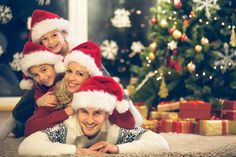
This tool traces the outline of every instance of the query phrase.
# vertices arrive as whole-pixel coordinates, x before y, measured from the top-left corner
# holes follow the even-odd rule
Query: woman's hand
[[[46,106],[49,107],[53,107],[57,105],[57,99],[53,92],[48,92],[44,94],[44,95],[37,99],[36,103],[38,107]]]
[[[114,145],[104,141],[101,141],[93,145],[89,148],[91,151],[98,151],[104,153],[108,153],[117,154],[119,153],[119,149],[118,146]]]

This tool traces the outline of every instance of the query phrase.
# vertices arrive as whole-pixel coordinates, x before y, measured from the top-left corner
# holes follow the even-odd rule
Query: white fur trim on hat
[[[137,109],[134,105],[132,101],[129,101],[130,107],[130,111],[132,114],[135,120],[135,127],[138,127],[142,125],[143,123],[143,118],[139,111]]]
[[[22,79],[19,85],[22,90],[28,90],[33,89],[31,88],[35,85],[34,84],[33,80],[29,79],[25,80],[27,79],[23,79],[23,81]]]
[[[66,55],[65,59],[64,60],[65,67],[67,67],[69,63],[73,61],[76,62],[82,66],[86,67],[88,71],[88,73],[92,76],[102,76],[102,73],[97,66],[94,60],[95,59],[88,55],[87,55],[82,52],[78,51],[74,50],[76,51],[72,51],[70,54]]]
[[[28,71],[30,67],[37,65],[46,64],[51,64],[53,65],[57,63],[58,62],[63,60],[63,57],[59,55],[57,55],[47,51],[40,51],[42,50],[35,52],[26,55],[22,58],[21,63],[21,68],[23,72],[26,76],[30,76],[30,75],[29,71]]]
[[[54,66],[56,73],[61,73],[65,72],[65,67],[63,62],[61,61],[59,62],[57,62]]]
[[[127,100],[123,100],[121,101],[117,101],[116,106],[116,110],[120,113],[124,113],[129,110],[129,102]]]
[[[68,34],[69,32],[70,25],[69,21],[66,20],[61,18],[60,19],[56,18],[52,19],[47,19],[40,22],[36,24],[32,27],[31,37],[33,42],[37,42],[38,43],[41,37],[45,34],[52,31],[57,29],[57,30],[61,31],[63,30],[67,32]]]
[[[80,108],[84,108],[91,107],[98,109],[102,109],[106,111],[111,115],[115,107],[117,99],[116,97],[110,94],[103,91],[83,91],[85,92],[81,92],[75,93],[73,95],[72,106],[75,111],[76,111]]]

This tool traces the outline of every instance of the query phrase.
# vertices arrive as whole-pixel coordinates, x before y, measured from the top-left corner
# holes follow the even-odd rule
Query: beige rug
[[[153,154],[148,153],[138,154],[131,154],[103,155],[109,157],[113,156],[130,157],[134,157],[136,156],[143,157],[189,157],[193,156],[200,157],[231,157],[235,156],[236,157],[236,135],[220,136],[203,136],[192,134],[181,134],[163,133],[164,138],[166,139],[170,146],[170,151],[166,152],[162,152]],[[18,157],[17,152],[18,147],[22,139],[18,139],[10,138],[10,137],[0,145],[0,157]],[[72,156],[74,155],[70,155],[68,156]]]

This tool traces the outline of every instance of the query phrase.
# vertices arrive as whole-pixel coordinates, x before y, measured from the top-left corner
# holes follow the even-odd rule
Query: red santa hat
[[[33,66],[44,64],[49,64],[54,65],[57,63],[62,61],[63,60],[63,56],[55,54],[51,52],[46,48],[42,46],[32,42],[29,41],[25,43],[23,50],[23,57],[20,64],[21,68],[21,69],[24,74],[25,75],[23,79],[20,83],[20,87],[23,89],[29,89],[32,84],[32,80],[29,79],[30,76],[31,78],[31,74],[29,72],[29,68],[31,68]],[[62,71],[55,69],[57,73],[64,72]]]
[[[124,100],[124,98],[122,90],[119,84],[116,82],[111,78],[107,76],[94,76],[89,79],[84,83],[80,87],[79,91],[73,94],[72,105],[73,109],[77,111],[79,108],[83,108],[92,107],[98,109],[102,109],[108,112],[110,116],[109,115],[109,120],[120,127],[124,128],[131,129],[137,126],[138,121],[137,123],[135,116],[130,109],[130,105],[129,101]]]
[[[72,49],[70,53],[64,57],[64,66],[67,67],[70,62],[76,62],[83,66],[87,68],[88,72],[91,76],[102,76],[101,67],[102,66],[101,61],[101,54],[99,46],[98,46],[94,43],[89,41],[84,43],[83,43]],[[63,70],[61,69],[60,69],[61,71]]]
[[[45,34],[56,29],[60,31],[64,30],[65,31],[69,33],[69,28],[70,26],[69,21],[62,18],[56,14],[42,10],[36,10],[32,13],[31,26],[30,39],[34,42],[39,42],[40,38]]]

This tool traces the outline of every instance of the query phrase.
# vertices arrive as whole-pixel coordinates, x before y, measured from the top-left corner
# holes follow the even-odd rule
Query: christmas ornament
[[[174,4],[176,8],[180,9],[182,6],[182,2],[179,0],[174,0]]]
[[[177,40],[181,37],[182,33],[178,30],[177,29],[173,31],[175,32],[172,33],[173,38]]]
[[[187,27],[189,24],[189,19],[184,19],[183,23],[184,27]]]
[[[133,94],[137,85],[138,79],[138,77],[131,77],[130,80],[129,85],[127,87],[128,94],[129,96]]]
[[[115,17],[111,19],[111,22],[114,27],[120,28],[124,28],[131,27],[131,22],[129,16],[130,16],[130,12],[128,10],[122,9],[118,9],[114,11],[115,16],[113,16]]]
[[[175,50],[177,47],[177,42],[176,42],[173,40],[166,45],[168,45],[168,49],[173,50]]]
[[[194,11],[191,11],[190,13],[190,17],[196,17],[196,15]]]
[[[175,30],[176,29],[175,26],[169,29],[169,33],[172,34]]]
[[[152,25],[156,25],[157,23],[157,18],[154,16],[153,16],[150,21]]]
[[[154,61],[156,57],[154,53],[152,52],[151,51],[148,55],[149,59],[152,61]]]
[[[195,51],[198,53],[202,52],[202,46],[200,45],[196,45],[195,47]]]
[[[4,51],[3,50],[2,46],[0,46],[0,57],[2,55]]]
[[[13,61],[9,63],[10,66],[12,70],[17,71],[21,71],[21,68],[20,63],[23,57],[23,53],[21,52],[16,52],[13,56]]]
[[[227,69],[231,67],[231,68],[235,68],[236,64],[236,62],[234,58],[236,57],[236,50],[234,49],[229,49],[229,45],[226,43],[224,43],[224,46],[223,51],[214,51],[214,52],[217,56],[217,61],[215,61],[214,65],[216,66],[220,66],[224,67],[220,70],[224,73]]]
[[[157,43],[156,42],[152,42],[149,46],[149,48],[153,53],[155,51],[157,47]]]
[[[160,21],[160,27],[163,28],[167,28],[168,27],[168,23],[167,20],[164,19]]]
[[[197,11],[201,11],[205,9],[205,16],[209,19],[211,18],[211,14],[214,14],[218,9],[219,11],[220,7],[217,3],[217,0],[193,0],[193,3],[195,3],[194,5],[194,9]]]
[[[187,41],[188,38],[186,34],[185,33],[181,35],[180,40],[183,42]]]
[[[232,30],[230,40],[230,44],[232,47],[236,47],[236,33],[235,35],[234,27],[232,27]]]
[[[116,42],[112,40],[108,41],[109,40],[106,40],[102,42],[101,47],[102,56],[107,59],[114,60],[115,60],[115,58],[117,54],[118,50],[118,46]]]
[[[165,81],[164,76],[162,76],[162,79],[159,91],[158,96],[159,94],[160,98],[166,98],[168,95],[168,89],[167,89]]]
[[[3,24],[7,24],[13,17],[12,12],[10,7],[4,5],[0,5],[0,23]]]
[[[129,57],[133,57],[135,54],[140,53],[144,50],[144,47],[141,42],[137,41],[138,42],[132,42],[131,48],[132,52],[133,53],[129,54]]]
[[[188,71],[191,73],[195,72],[196,67],[194,63],[192,61],[188,63],[187,66]]]
[[[204,45],[202,46],[207,45],[209,44],[209,40],[207,38],[203,37],[201,39],[201,45]]]
[[[51,1],[52,0],[35,0],[39,2],[38,3],[39,6],[50,5]]]

